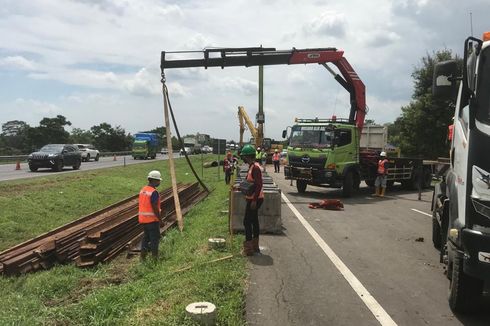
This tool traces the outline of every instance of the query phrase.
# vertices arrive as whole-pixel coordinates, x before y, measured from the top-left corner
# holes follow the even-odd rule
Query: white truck
[[[451,308],[457,312],[469,312],[476,309],[486,281],[490,281],[490,156],[488,152],[490,147],[490,32],[486,32],[481,40],[473,37],[467,38],[465,42],[462,78],[459,77],[457,63],[453,61],[441,62],[435,66],[433,80],[433,93],[435,98],[448,100],[456,98],[452,141],[450,149],[450,166],[444,181],[435,186],[432,204],[433,220],[433,245],[440,250],[441,261],[447,265],[447,276],[450,281],[448,300]],[[459,81],[459,88],[455,87]]]

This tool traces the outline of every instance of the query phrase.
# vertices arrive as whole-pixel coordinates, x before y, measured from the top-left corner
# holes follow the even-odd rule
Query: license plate
[[[490,263],[490,253],[484,252],[479,252],[478,255],[479,260],[482,262],[486,263]]]

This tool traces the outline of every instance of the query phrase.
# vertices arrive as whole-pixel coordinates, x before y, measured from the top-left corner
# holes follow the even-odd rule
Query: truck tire
[[[155,159],[156,157],[156,155],[152,155],[151,158],[151,159]]]
[[[99,154],[97,154],[94,160],[97,161],[99,161]]]
[[[87,162],[91,161],[90,160],[90,154],[87,154],[86,161]]]
[[[30,171],[34,172],[38,171],[38,167],[31,165],[29,165],[29,167]]]
[[[343,196],[345,197],[349,197],[352,195],[354,188],[354,177],[352,172],[350,171],[348,171],[344,177],[343,181],[342,192]]]
[[[374,187],[375,183],[375,180],[373,179],[369,180],[365,180],[366,185],[369,187]]]
[[[440,250],[441,248],[441,241],[442,243],[441,234],[441,228],[439,224],[439,223],[435,217],[433,217],[432,220],[432,241],[435,248]]]
[[[304,193],[306,190],[307,186],[307,182],[304,180],[296,180],[296,184],[297,190],[299,193]]]
[[[450,307],[454,312],[464,313],[473,312],[478,306],[479,299],[481,295],[483,287],[483,281],[472,277],[464,273],[463,268],[463,261],[462,257],[455,257],[452,268],[452,276],[450,281],[448,299]]]

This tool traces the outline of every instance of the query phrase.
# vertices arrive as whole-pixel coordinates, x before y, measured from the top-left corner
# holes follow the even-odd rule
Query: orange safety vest
[[[258,168],[260,171],[260,166],[256,161],[249,169],[247,175],[247,181],[251,183],[255,183],[254,182],[252,171],[254,166]],[[260,190],[260,191],[258,199],[259,198],[263,199],[264,198],[263,185],[262,186]],[[253,200],[254,199],[255,191],[254,194],[245,197],[247,198],[245,199],[249,199]]]
[[[280,159],[280,154],[278,153],[274,153],[272,159],[274,161],[279,161]]]
[[[159,222],[161,220],[154,214],[151,202],[151,196],[154,191],[157,191],[152,187],[147,185],[140,190],[139,197],[139,212],[138,216],[139,220],[139,223],[143,224],[155,222]],[[161,211],[160,204],[160,197],[158,200],[159,213]]]
[[[382,160],[379,160],[378,162],[378,166],[377,173],[381,175],[383,175],[387,173],[385,166],[385,162],[386,163],[389,161],[386,159]]]

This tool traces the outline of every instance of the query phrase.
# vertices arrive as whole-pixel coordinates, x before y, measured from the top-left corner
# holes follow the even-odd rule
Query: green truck
[[[155,159],[158,151],[160,142],[156,133],[136,133],[135,136],[132,147],[132,155],[133,159],[149,159],[147,158]]]
[[[373,186],[375,180],[379,155],[385,148],[371,146],[361,147],[361,133],[353,120],[341,119],[332,116],[332,119],[296,119],[296,123],[292,126],[287,151],[287,163],[284,168],[285,179],[296,180],[297,192],[304,193],[308,185],[336,188],[342,188],[343,196],[348,197],[358,190],[362,180],[369,186]],[[388,157],[389,161],[388,176],[388,187],[399,181],[407,189],[417,189],[420,183],[420,187],[429,187],[432,179],[433,162],[425,161],[420,158],[410,158]],[[286,138],[287,131],[283,130],[283,138]]]

